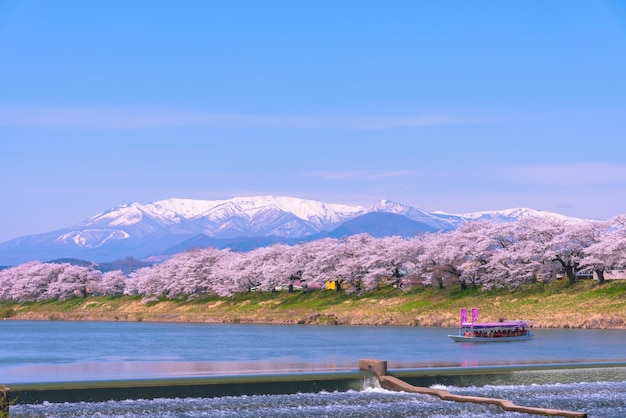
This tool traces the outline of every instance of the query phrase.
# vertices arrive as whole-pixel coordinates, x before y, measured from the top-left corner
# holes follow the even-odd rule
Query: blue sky
[[[336,203],[371,205],[384,198],[430,211],[441,210],[452,213],[527,207],[586,218],[605,219],[626,212],[626,3],[618,1],[290,1],[50,1],[0,0],[0,241],[50,231],[77,223],[102,211],[129,202],[145,203],[168,198],[219,199],[257,195],[285,195]]]

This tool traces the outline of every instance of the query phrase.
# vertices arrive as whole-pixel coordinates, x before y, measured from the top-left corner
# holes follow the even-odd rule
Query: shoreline
[[[406,291],[388,288],[362,294],[347,294],[343,292],[289,292],[266,293],[252,292],[229,297],[207,296],[203,298],[159,299],[130,296],[107,297],[103,296],[34,302],[0,302],[0,318],[12,320],[93,321],[200,323],[263,324],[441,327],[458,328],[460,308],[478,308],[478,322],[500,322],[504,320],[526,320],[533,328],[626,329],[626,281],[616,281],[601,285],[592,281],[581,281],[570,287],[562,281],[536,283],[516,290],[498,289],[491,290],[447,288],[443,289],[423,288]]]
[[[359,317],[346,317],[342,315],[322,316],[314,313],[306,317],[298,317],[286,318],[282,315],[271,316],[265,313],[261,319],[256,315],[245,317],[239,316],[235,318],[228,316],[176,314],[160,314],[148,311],[140,311],[122,312],[112,316],[106,315],[89,315],[82,312],[66,312],[62,313],[52,311],[48,312],[24,312],[2,320],[15,321],[83,321],[106,322],[143,322],[166,323],[195,323],[218,324],[283,325],[313,325],[336,326],[385,326],[439,328],[459,329],[458,319],[448,318],[442,319],[440,315],[432,314],[437,318],[430,321],[418,319],[407,322],[402,319],[396,320],[389,318],[384,320],[376,319],[367,320]],[[611,316],[600,318],[581,318],[577,321],[570,318],[566,323],[546,320],[536,321],[532,319],[522,318],[529,323],[529,328],[546,329],[589,329],[626,330],[626,325],[617,323],[616,317]],[[485,318],[485,322],[500,320]]]

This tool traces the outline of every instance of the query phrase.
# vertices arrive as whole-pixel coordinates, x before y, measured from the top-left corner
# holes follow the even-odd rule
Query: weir
[[[54,382],[19,384],[11,385],[6,399],[12,404],[33,404],[47,402],[100,402],[112,400],[170,398],[239,396],[261,394],[267,395],[305,393],[316,393],[322,391],[334,391],[363,390],[365,374],[358,372],[337,372],[335,373],[308,373],[241,375],[150,379],[70,382]]]
[[[497,405],[503,410],[538,415],[586,418],[587,414],[583,412],[577,412],[534,407],[518,406],[507,400],[501,399],[459,395],[450,394],[447,390],[413,386],[395,377],[388,375],[387,366],[387,362],[382,360],[360,360],[359,364],[359,368],[365,371],[369,371],[377,375],[382,388],[389,390],[431,395],[436,396],[443,400],[449,401]]]
[[[334,372],[257,374],[118,380],[32,383],[11,384],[7,387],[0,385],[0,418],[7,416],[11,404],[27,404],[69,402],[100,402],[112,400],[197,397],[201,398],[248,395],[270,395],[362,390],[371,382],[372,377],[377,378],[381,387],[390,390],[431,395],[447,401],[480,403],[496,405],[505,410],[545,416],[586,417],[584,412],[566,411],[515,405],[508,400],[454,395],[445,390],[427,387],[434,384],[450,384],[462,386],[491,384],[496,381],[506,384],[530,372],[528,379],[535,379],[537,373],[553,370],[600,369],[607,370],[614,368],[619,375],[626,366],[625,362],[572,363],[457,367],[432,367],[416,369],[402,369],[388,370],[386,360],[359,360],[358,369]]]

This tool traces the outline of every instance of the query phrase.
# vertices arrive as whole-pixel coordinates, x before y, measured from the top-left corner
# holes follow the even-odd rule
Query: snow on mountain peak
[[[582,221],[582,219],[569,217],[551,212],[526,208],[510,208],[510,209],[476,212],[462,214],[458,215],[466,219],[474,220],[479,219],[498,219],[496,218],[518,219],[530,217],[538,217],[558,219],[564,221],[575,222]]]
[[[233,235],[254,231],[259,232],[270,223],[280,222],[264,233],[268,234],[277,233],[275,228],[284,228],[291,224],[295,234],[303,233],[310,228],[321,230],[330,228],[352,218],[371,212],[387,212],[405,216],[411,219],[428,225],[437,230],[451,230],[463,220],[487,219],[505,221],[532,216],[552,217],[567,220],[574,220],[557,214],[525,208],[517,208],[495,211],[476,212],[459,215],[452,215],[441,212],[429,212],[385,199],[370,208],[357,205],[334,204],[292,197],[269,196],[237,197],[225,200],[206,200],[173,198],[144,204],[134,203],[122,205],[93,217],[79,225],[83,228],[111,228],[130,231],[143,236],[165,228],[177,226],[179,232],[196,226],[201,227],[200,231],[208,235],[223,233],[228,230]],[[298,218],[306,223],[300,225],[302,229],[295,228],[287,218],[278,216],[281,212],[292,219]]]
[[[293,214],[297,217],[304,220],[323,219],[335,219],[339,213],[342,219],[345,215],[353,216],[364,212],[366,208],[356,205],[334,204],[302,199],[287,197],[273,197],[267,196],[268,200],[274,203],[276,207],[280,208],[285,211]]]
[[[373,210],[380,211],[384,210],[387,211],[397,211],[401,212],[411,208],[409,206],[392,201],[383,198],[380,202],[373,206]]]
[[[355,205],[329,204],[317,201],[290,197],[276,196],[259,196],[255,197],[239,197],[222,201],[214,201],[212,207],[204,213],[211,211],[213,216],[223,217],[227,211],[230,216],[238,216],[245,215],[250,218],[266,210],[280,210],[287,213],[290,213],[303,220],[310,221],[316,221],[320,219],[338,221],[342,219],[346,216],[353,216],[364,212],[365,208]],[[219,216],[216,210],[219,208]]]
[[[175,223],[179,223],[180,221],[194,218],[204,213],[213,207],[225,201],[214,201],[187,199],[175,198],[163,200],[149,203],[143,206],[144,211],[154,217],[165,220],[170,220]]]
[[[120,225],[131,225],[140,222],[142,218],[142,214],[138,204],[137,203],[125,204],[93,216],[82,224],[92,225],[96,224],[101,225],[119,226]]]
[[[365,208],[357,205],[332,204],[311,200],[279,196],[258,196],[256,197],[238,197],[226,200],[202,200],[173,198],[144,204],[134,203],[126,204],[99,214],[86,221],[83,225],[107,225],[115,227],[131,226],[140,223],[146,215],[153,221],[165,225],[177,224],[186,221],[203,217],[216,221],[234,217],[240,217],[250,220],[264,211],[277,210],[292,214],[300,219],[318,224],[338,222],[365,212]]]
[[[90,248],[102,246],[109,241],[116,240],[121,240],[129,238],[129,234],[123,231],[103,229],[105,230],[92,230],[72,231],[58,237],[55,241],[60,242],[72,242],[77,246]]]

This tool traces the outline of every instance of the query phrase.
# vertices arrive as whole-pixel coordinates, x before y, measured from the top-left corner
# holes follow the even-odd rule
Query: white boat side
[[[518,341],[529,340],[533,338],[533,334],[529,332],[525,335],[504,337],[479,337],[459,335],[447,335],[456,342],[465,342],[482,343],[505,342]]]

